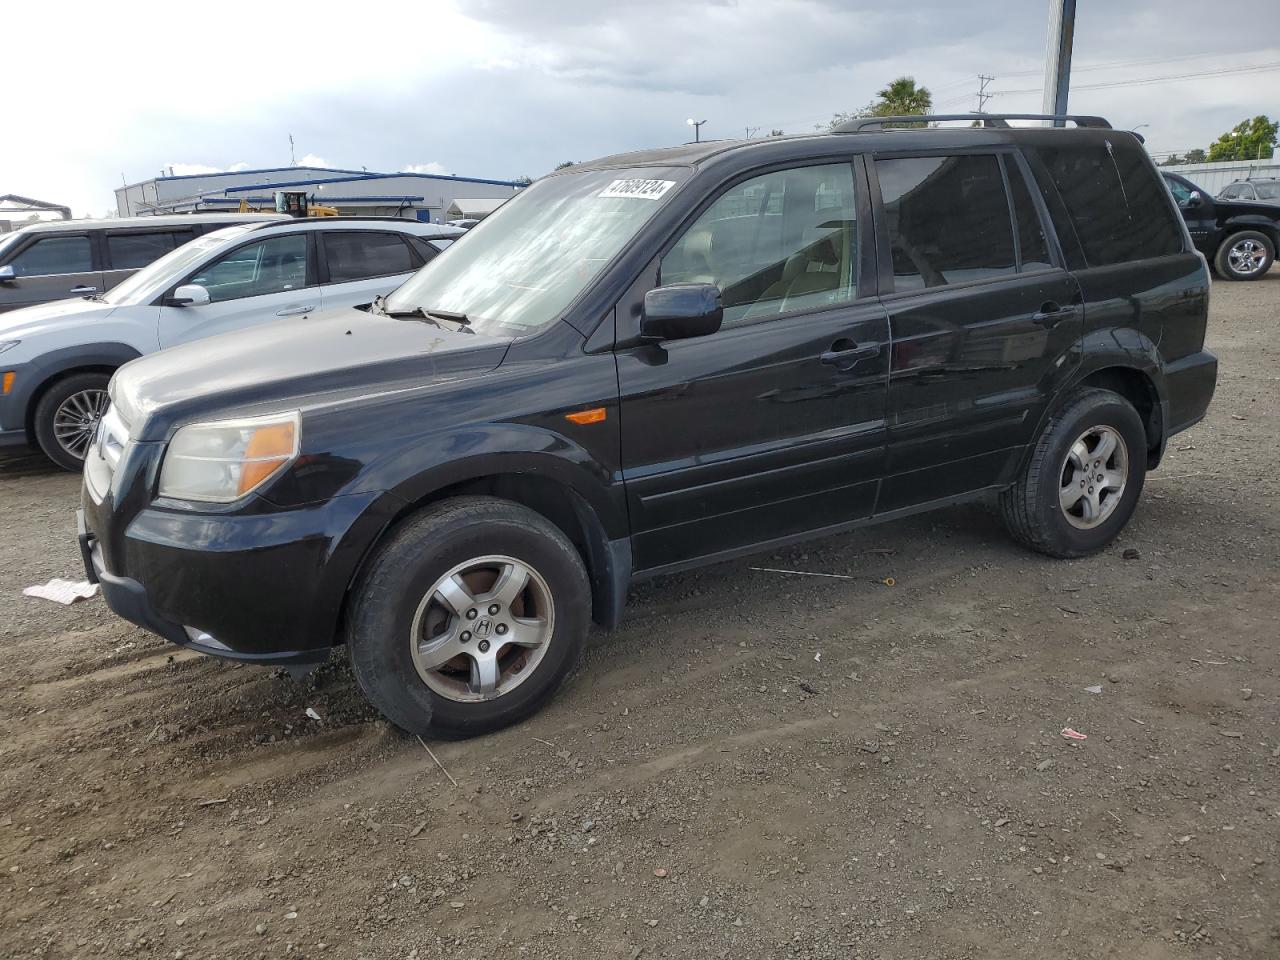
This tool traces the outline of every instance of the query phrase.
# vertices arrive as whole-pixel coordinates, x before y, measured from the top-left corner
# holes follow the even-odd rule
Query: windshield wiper
[[[457,324],[460,331],[474,334],[475,330],[471,328],[471,322],[465,313],[434,309],[425,309],[421,307],[417,307],[404,311],[388,311],[382,306],[382,312],[387,316],[398,319],[416,319],[425,320],[439,325],[438,321],[443,320]]]

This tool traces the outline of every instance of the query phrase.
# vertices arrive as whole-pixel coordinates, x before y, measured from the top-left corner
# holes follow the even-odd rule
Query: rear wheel
[[[82,373],[69,376],[53,384],[41,397],[34,412],[34,427],[37,441],[42,451],[55,463],[67,470],[79,471],[94,437],[98,424],[109,403],[107,389],[111,375],[102,373]]]
[[[1257,280],[1266,274],[1274,261],[1275,249],[1273,242],[1267,235],[1257,231],[1241,231],[1228,237],[1219,248],[1214,261],[1217,272],[1227,280]]]
[[[1138,413],[1128,401],[1116,393],[1100,389],[1085,389],[1075,395],[1047,424],[1018,482],[1001,494],[1001,506],[1007,527],[1016,539],[1038,551],[1060,558],[1080,557],[1100,550],[1118,535],[1134,512],[1146,476],[1146,433]]]
[[[390,720],[411,733],[467,736],[501,728],[531,714],[553,694],[580,656],[589,621],[590,587],[582,560],[562,531],[538,514],[508,501],[478,497],[443,500],[402,525],[377,555],[357,591],[350,626],[350,653],[357,681],[372,703]]]

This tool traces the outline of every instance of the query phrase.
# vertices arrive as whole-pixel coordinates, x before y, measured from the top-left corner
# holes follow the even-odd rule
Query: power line
[[[1265,72],[1280,69],[1280,62],[1234,68],[1229,68],[1177,75],[1109,81],[1090,84],[1074,84],[1071,90],[1099,89],[1126,86],[1147,85],[1159,83],[1254,72]],[[1040,93],[1043,87],[1012,90],[1001,90],[993,91],[993,95],[1006,95]]]
[[[1236,58],[1261,53],[1271,53],[1275,48],[1264,49],[1239,53],[1231,52],[1201,53],[1170,57],[1152,57],[1078,64],[1073,64],[1073,72],[1101,70],[1124,66],[1133,66],[1160,63],[1168,63],[1212,57],[1232,57]],[[1041,69],[1021,71],[1003,71],[1001,75],[1006,77],[1038,75],[1043,71]]]

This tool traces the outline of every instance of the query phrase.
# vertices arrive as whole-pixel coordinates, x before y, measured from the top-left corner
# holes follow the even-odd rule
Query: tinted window
[[[1021,171],[1014,162],[1006,162],[1006,170],[1013,201],[1014,215],[1022,271],[1049,269],[1052,267],[1044,226],[1036,209]]]
[[[1126,138],[1117,137],[1115,141],[1037,148],[1033,151],[1044,165],[1040,172],[1056,187],[1066,208],[1069,224],[1058,224],[1060,234],[1073,227],[1088,266],[1098,266],[1171,254],[1182,250],[1181,230],[1140,146]]]
[[[153,233],[107,233],[108,261],[111,269],[137,269],[150,263],[174,249],[176,244],[174,232],[157,232]]]
[[[216,302],[283,292],[304,287],[306,283],[307,238],[303,232],[271,238],[241,247],[201,270],[188,282],[204,286],[209,290],[211,301]]]
[[[428,262],[452,241],[448,239],[441,239],[430,241],[420,237],[410,236],[409,240],[424,262]]]
[[[330,282],[336,283],[411,272],[416,269],[408,247],[396,233],[353,232],[325,232],[324,239]]]
[[[52,236],[39,239],[8,262],[17,276],[41,276],[91,272],[93,268],[89,237],[84,236]]]
[[[1009,206],[998,159],[988,155],[879,160],[876,164],[891,246],[895,291],[909,290],[1012,274],[1016,271]]]
[[[853,298],[856,286],[856,210],[852,167],[847,163],[782,170],[746,181],[724,192],[685,233],[661,262],[661,283],[698,282],[714,283],[721,288],[726,323],[845,302]]]

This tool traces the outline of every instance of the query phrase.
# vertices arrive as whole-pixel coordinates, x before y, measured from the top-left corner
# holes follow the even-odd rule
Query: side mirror
[[[1193,190],[1187,198],[1186,205],[1188,208],[1195,207],[1199,207],[1203,202],[1202,194],[1197,190]]]
[[[198,284],[185,284],[176,288],[172,296],[167,299],[167,304],[173,306],[196,306],[205,305],[211,302],[210,294],[206,288]]]
[[[715,284],[689,283],[665,286],[648,291],[644,298],[640,329],[641,338],[654,341],[685,339],[709,335],[720,329],[723,318],[720,290]]]
[[[0,283],[7,283],[14,282],[17,278],[14,269],[11,265],[0,266]]]

